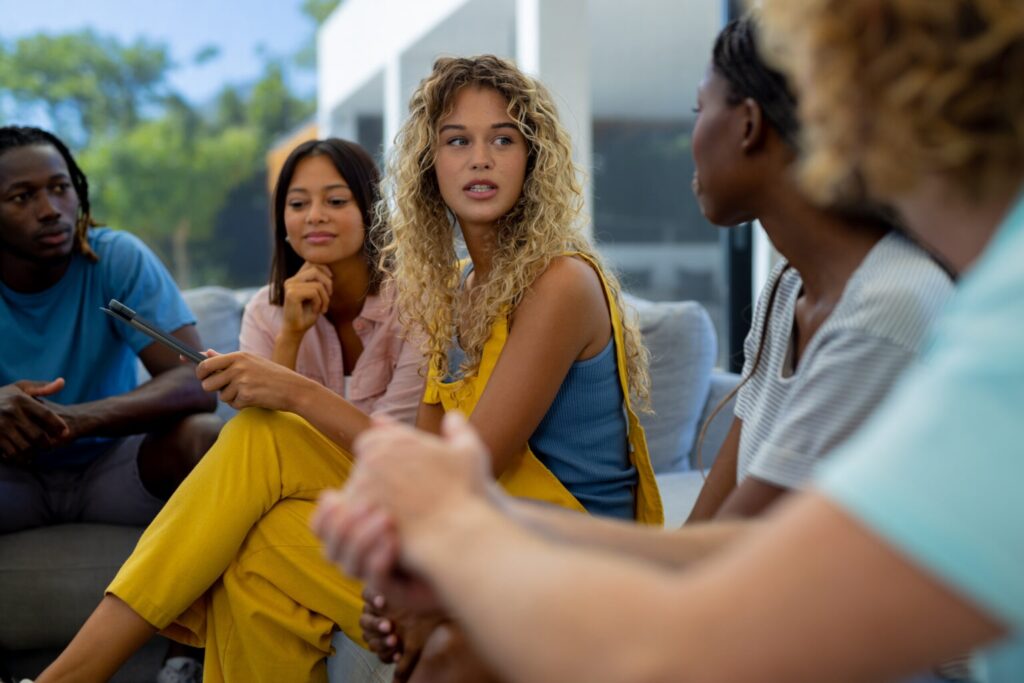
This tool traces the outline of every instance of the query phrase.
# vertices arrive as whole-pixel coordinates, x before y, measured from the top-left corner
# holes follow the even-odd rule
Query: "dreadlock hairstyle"
[[[42,129],[26,126],[0,126],[0,155],[9,150],[28,146],[49,145],[56,149],[63,158],[68,169],[73,187],[78,199],[79,206],[75,224],[73,249],[95,263],[99,259],[89,245],[87,235],[89,228],[98,225],[91,216],[87,179],[67,147],[58,137]]]

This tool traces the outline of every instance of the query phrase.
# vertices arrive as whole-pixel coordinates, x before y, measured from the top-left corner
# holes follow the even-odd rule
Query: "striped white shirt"
[[[748,476],[785,488],[799,488],[809,479],[817,462],[853,434],[886,396],[901,373],[916,356],[931,325],[954,288],[946,273],[922,250],[899,233],[889,233],[872,248],[848,282],[835,308],[807,345],[794,372],[793,367],[793,334],[796,303],[802,289],[801,276],[784,262],[776,266],[757,306],[751,331],[746,340],[744,377],[749,375],[764,332],[768,294],[777,280],[778,287],[758,368],[739,393],[735,413],[742,422],[737,475],[740,482]]]

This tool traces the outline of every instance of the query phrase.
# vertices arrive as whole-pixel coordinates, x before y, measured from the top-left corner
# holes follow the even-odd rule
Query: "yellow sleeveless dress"
[[[609,286],[597,264],[582,254],[570,254],[586,260],[600,277],[609,306],[615,344],[617,367],[628,424],[628,439],[631,462],[638,472],[638,484],[635,499],[635,521],[645,524],[662,525],[664,520],[663,508],[650,460],[644,430],[631,406],[627,375],[622,317]],[[491,334],[484,346],[477,375],[446,382],[432,370],[427,379],[424,402],[434,404],[440,403],[445,411],[460,410],[467,416],[471,414],[485,390],[508,337],[509,327],[507,316],[499,316],[492,328]],[[543,501],[585,513],[583,506],[527,446],[516,460],[499,478],[499,482],[510,495]]]

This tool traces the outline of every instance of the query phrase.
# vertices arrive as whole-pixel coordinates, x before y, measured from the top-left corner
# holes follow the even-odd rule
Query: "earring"
[[[286,242],[290,242],[290,237],[286,235],[284,238],[285,243]]]

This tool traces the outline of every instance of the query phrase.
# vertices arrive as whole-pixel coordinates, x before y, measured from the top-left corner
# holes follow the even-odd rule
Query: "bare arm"
[[[255,407],[292,412],[306,419],[319,431],[343,448],[350,451],[354,439],[370,425],[370,418],[342,397],[320,384],[267,358],[244,352],[226,354],[214,354],[197,366],[196,372],[205,390],[220,392],[222,400],[238,409]]]
[[[482,655],[508,680],[538,683],[571,680],[642,683],[646,681],[757,682],[772,680],[849,683],[888,680],[926,668],[940,659],[996,639],[1003,627],[904,559],[823,498],[806,494],[780,512],[759,534],[749,536],[722,557],[680,576],[624,559],[557,546],[533,535],[478,499],[448,511],[431,532],[409,546],[407,559],[432,582]],[[493,609],[496,595],[501,595],[502,610]],[[737,656],[736,643],[744,643],[742,656]]]
[[[738,418],[734,418],[726,437],[720,448],[688,519],[687,523],[706,521],[713,518],[723,503],[736,486],[739,444],[742,427],[742,421]]]
[[[755,524],[748,522],[731,522],[696,524],[688,525],[677,531],[671,531],[582,514],[546,505],[506,498],[502,502],[502,506],[512,519],[552,541],[637,558],[669,568],[684,568],[721,551],[755,528]]]
[[[611,327],[607,302],[598,276],[588,264],[572,257],[559,257],[537,279],[516,310],[508,339],[484,392],[470,417],[470,422],[478,429],[492,456],[494,473],[499,476],[522,450],[550,407],[571,366],[578,358],[596,355],[610,339]]]
[[[155,341],[140,352],[139,356],[152,378],[129,393],[71,406],[48,405],[63,418],[70,428],[69,439],[92,435],[105,436],[118,436],[145,433],[169,424],[191,414],[212,411],[216,408],[216,398],[203,390],[193,373],[192,367],[183,365],[176,353]],[[193,348],[201,347],[201,342],[194,325],[185,325],[170,334]]]
[[[738,456],[740,437],[742,430],[742,421],[735,418],[688,519],[687,523],[716,519],[720,520],[753,517],[761,514],[790,490],[750,476],[737,486]]]
[[[444,415],[444,410],[441,404],[434,404],[421,402],[417,413],[416,428],[435,435],[440,433],[441,422]]]

